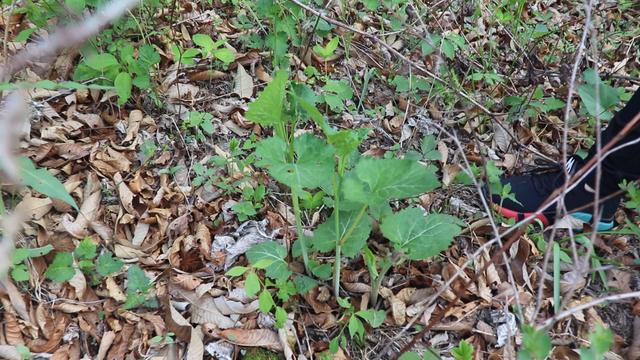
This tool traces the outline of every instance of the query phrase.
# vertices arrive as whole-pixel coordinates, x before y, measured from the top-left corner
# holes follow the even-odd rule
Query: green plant
[[[53,250],[53,245],[47,245],[43,247],[33,248],[18,248],[13,252],[12,259],[12,265],[11,274],[12,278],[16,281],[25,281],[29,280],[30,276],[28,270],[26,261],[31,258],[43,256],[47,254]]]
[[[215,129],[213,122],[213,114],[202,112],[192,111],[188,113],[187,119],[182,122],[181,126],[183,130],[190,130],[195,132],[195,136],[196,140],[201,141],[205,141],[205,136],[203,132],[208,135],[212,135],[214,133]]]
[[[293,281],[289,279],[292,274],[285,259],[287,255],[287,251],[285,247],[275,241],[267,241],[256,245],[248,250],[247,257],[251,267],[235,266],[227,271],[226,276],[240,276],[245,275],[244,288],[247,296],[254,296],[258,293],[259,309],[264,313],[270,313],[273,309],[278,329],[282,327],[287,319],[287,314],[282,306],[276,305],[271,290],[273,290],[280,301],[287,302],[292,295],[305,293],[318,284],[312,279],[303,275],[296,275]],[[264,271],[265,275],[264,280],[258,275],[258,271]]]
[[[537,330],[527,324],[521,329],[523,334],[522,345],[518,352],[518,360],[541,360],[546,359],[549,355],[552,347],[549,335],[543,329]],[[591,346],[588,348],[580,347],[580,360],[595,360],[603,359],[603,355],[610,349],[613,344],[613,333],[609,330],[598,324],[595,329],[590,335],[590,340]]]
[[[154,308],[158,306],[156,298],[150,298],[148,295],[149,290],[153,287],[153,284],[140,267],[136,265],[131,265],[127,271],[127,277],[126,300],[123,306],[124,310],[128,310],[140,306],[144,306]]]
[[[337,37],[333,37],[324,47],[320,45],[316,45],[313,47],[313,51],[319,56],[323,58],[327,58],[333,55],[338,46],[339,42],[339,38]]]
[[[226,42],[225,38],[214,42],[210,36],[206,34],[196,34],[192,36],[193,42],[200,48],[200,52],[204,57],[210,56],[218,60],[222,61],[225,66],[227,66],[235,60],[235,53],[231,50],[223,46]]]
[[[151,79],[150,75],[155,66],[160,62],[160,55],[152,45],[145,44],[136,49],[131,42],[120,39],[115,42],[119,45],[112,51],[104,52],[94,49],[84,56],[76,68],[72,78],[76,81],[85,81],[100,78],[100,84],[113,85],[118,95],[118,105],[124,105],[130,97],[134,86],[141,90],[151,90]]]
[[[581,111],[593,117],[599,117],[604,120],[610,120],[613,116],[613,109],[620,101],[620,91],[612,87],[601,80],[597,72],[592,69],[588,69],[583,72],[583,76],[585,83],[579,86],[578,90],[580,98],[582,101]]]
[[[473,360],[474,349],[472,345],[466,341],[462,339],[459,343],[457,347],[451,349],[451,354],[455,360]]]
[[[164,345],[169,345],[175,343],[175,338],[174,340],[175,333],[171,332],[167,332],[166,335],[158,335],[150,339],[149,338],[149,343],[153,344]]]
[[[121,260],[112,257],[110,251],[97,256],[97,246],[88,238],[81,241],[73,252],[57,252],[51,264],[47,268],[44,274],[47,279],[59,282],[64,282],[70,280],[75,274],[77,268],[90,277],[91,281],[95,284],[99,282],[100,278],[107,276],[120,270],[123,264]],[[11,274],[13,279],[17,281],[26,281],[30,279],[26,261],[29,259],[46,255],[54,249],[50,244],[46,246],[37,248],[17,248],[12,255],[12,269]]]
[[[239,221],[244,221],[251,217],[255,216],[258,210],[263,207],[262,203],[266,194],[266,189],[264,185],[260,184],[255,189],[250,186],[245,186],[242,190],[242,200],[232,206],[232,209],[237,216]]]
[[[348,299],[344,299],[339,297],[337,299],[338,304],[345,310],[340,321],[341,325],[339,332],[329,343],[329,351],[332,353],[336,353],[340,346],[346,347],[348,343],[348,340],[345,334],[345,330],[348,330],[349,337],[358,344],[362,345],[364,341],[365,331],[364,321],[374,328],[379,327],[384,322],[386,315],[384,310],[364,310],[356,311]]]
[[[522,330],[522,344],[520,349],[518,352],[518,360],[542,360],[546,359],[551,350],[551,340],[545,332],[536,329],[529,325],[523,325]]]
[[[437,214],[424,215],[418,208],[409,208],[394,214],[389,205],[389,201],[409,198],[434,189],[439,185],[433,166],[424,166],[413,160],[391,158],[381,159],[362,157],[357,150],[359,145],[366,135],[364,131],[332,129],[316,108],[296,93],[286,92],[288,83],[286,71],[278,71],[272,81],[249,107],[245,117],[257,123],[274,128],[275,135],[259,142],[256,147],[256,165],[267,169],[274,179],[290,188],[298,233],[298,240],[294,246],[294,254],[302,255],[307,273],[314,273],[308,251],[314,250],[324,253],[335,251],[334,274],[334,291],[338,294],[340,279],[340,264],[342,256],[352,257],[358,255],[366,243],[374,219],[380,221],[383,233],[393,244],[400,257],[419,259],[434,256],[447,247],[453,237],[459,230],[459,225],[453,217]],[[306,238],[302,232],[300,197],[303,192],[321,189],[329,198],[327,202],[334,210],[325,222],[319,225],[312,238]],[[302,121],[299,117],[312,118],[323,131],[325,139],[308,133],[293,138],[296,125]]]

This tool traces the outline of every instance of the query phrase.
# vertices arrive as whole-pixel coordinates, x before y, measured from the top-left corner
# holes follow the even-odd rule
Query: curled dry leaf
[[[252,97],[253,93],[254,84],[253,79],[246,71],[243,66],[239,64],[237,70],[235,80],[234,90],[233,92],[242,98],[248,98]]]
[[[9,297],[12,307],[15,311],[24,321],[28,322],[30,321],[30,317],[28,312],[26,303],[20,292],[9,277],[2,277],[0,280],[0,294],[6,293]],[[6,241],[6,239],[2,239],[1,241]]]
[[[36,339],[31,341],[27,344],[29,348],[32,352],[38,353],[43,352],[50,352],[54,350],[58,345],[61,341],[66,329],[69,322],[68,316],[66,315],[59,314],[56,318],[55,326],[54,330],[49,339]]]
[[[195,326],[197,327],[192,328],[191,332],[190,341],[187,349],[187,353],[186,360],[199,360],[203,359],[204,353],[204,345],[203,340],[204,336],[200,326]]]
[[[278,335],[275,331],[267,329],[255,329],[251,330],[235,328],[219,331],[218,335],[231,343],[241,346],[265,348],[276,351],[283,351],[282,343],[281,345]]]
[[[190,274],[185,274],[179,273],[172,276],[171,281],[172,283],[177,285],[187,290],[191,291],[196,289],[202,282],[202,280]]]
[[[4,335],[6,342],[10,345],[17,345],[24,344],[24,340],[22,335],[21,328],[16,315],[6,310],[4,317]]]
[[[125,139],[124,138],[123,143],[128,143],[132,141],[137,137],[143,117],[142,111],[135,109],[129,114],[127,131]]]
[[[98,355],[96,356],[96,360],[103,360],[107,356],[107,352],[113,343],[113,341],[116,337],[116,333],[112,331],[108,331],[104,333],[100,339],[100,347],[98,347]]]
[[[332,311],[331,307],[325,302],[321,302],[317,300],[319,292],[318,288],[316,287],[307,292],[304,296],[305,300],[311,305],[315,313],[331,313]]]

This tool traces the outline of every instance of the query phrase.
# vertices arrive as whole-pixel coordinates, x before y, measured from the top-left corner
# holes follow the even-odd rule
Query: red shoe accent
[[[495,205],[500,214],[507,218],[514,219],[517,221],[520,221],[526,218],[535,214],[536,213],[523,213],[508,209]],[[544,226],[549,226],[550,222],[544,214],[539,214],[535,217],[542,222]]]

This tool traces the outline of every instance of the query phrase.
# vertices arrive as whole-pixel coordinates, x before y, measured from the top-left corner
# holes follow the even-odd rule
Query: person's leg
[[[537,211],[548,197],[564,183],[564,171],[559,168],[555,170],[542,173],[536,172],[530,174],[500,179],[503,185],[509,185],[516,200],[501,197],[500,194],[492,194],[492,200],[501,214],[506,217],[520,220]],[[610,155],[602,161],[602,174],[600,186],[600,192],[601,198],[609,196],[619,191],[619,184],[624,180],[636,180],[640,178],[640,143],[629,146],[617,152]],[[575,224],[574,228],[581,229],[582,224],[592,220],[595,182],[595,176],[592,172],[583,184],[579,184],[565,195],[565,205]],[[640,111],[640,88],[625,107],[615,115],[601,135],[601,141],[603,146],[613,139]],[[616,195],[602,202],[602,219],[597,225],[598,230],[607,230],[613,226],[613,217],[622,195]],[[586,159],[582,160],[575,156],[571,158],[567,165],[570,174],[575,174],[586,161],[595,156],[596,150],[595,146],[590,150]],[[552,223],[556,216],[556,204],[553,204],[538,217],[545,226]],[[640,138],[640,126],[637,126],[615,146]]]
[[[640,178],[640,143],[631,145],[609,155],[602,162],[602,169],[604,175],[601,184],[601,191],[604,196],[615,192],[619,189],[619,184],[624,180],[635,180]],[[610,142],[617,134],[621,132],[626,125],[640,112],[640,87],[634,94],[626,106],[615,115],[601,135],[602,146]],[[621,140],[612,147],[615,147],[636,140],[640,137],[640,126],[636,126]],[[593,172],[588,179],[588,184],[594,188],[595,176]],[[587,159],[595,156],[597,148],[594,145],[590,150]]]

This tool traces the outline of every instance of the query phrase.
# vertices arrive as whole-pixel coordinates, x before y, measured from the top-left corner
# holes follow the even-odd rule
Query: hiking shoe
[[[565,176],[561,166],[557,166],[547,169],[540,169],[521,176],[514,176],[500,179],[503,186],[510,184],[512,196],[503,197],[499,194],[491,194],[491,199],[499,213],[507,218],[520,221],[534,214],[554,191],[563,185]],[[569,226],[576,231],[582,231],[585,224],[589,224],[598,231],[608,231],[614,226],[614,216],[620,200],[621,196],[616,196],[601,202],[602,215],[597,224],[591,224],[594,218],[593,211],[593,204],[595,191],[583,181],[567,193],[564,200],[568,213],[557,224],[568,228]],[[555,221],[557,203],[555,200],[549,207],[535,217],[546,227],[550,225]],[[584,165],[584,161],[574,155],[567,163],[567,170],[570,176],[574,174]]]

